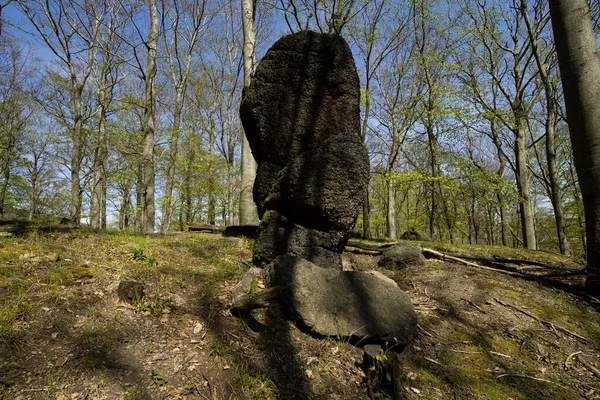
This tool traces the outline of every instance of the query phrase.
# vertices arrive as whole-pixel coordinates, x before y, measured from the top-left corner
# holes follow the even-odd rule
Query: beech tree
[[[600,60],[598,47],[592,26],[589,6],[587,0],[550,0],[549,3],[556,48],[563,86],[567,117],[577,173],[584,205],[586,227],[588,275],[585,288],[592,294],[600,294]]]
[[[83,93],[92,70],[95,53],[95,42],[102,20],[101,16],[97,14],[97,8],[92,4],[84,0],[84,4],[79,4],[76,0],[58,1],[26,0],[17,0],[20,6],[26,16],[31,22],[41,39],[67,70],[69,86],[72,118],[71,129],[72,144],[70,165],[71,185],[70,218],[77,226],[80,222],[82,205],[82,187],[80,179],[81,164],[83,155],[84,140],[83,117],[82,113],[83,103]]]
[[[257,166],[252,154],[249,143],[245,135],[242,133],[241,164],[241,186],[239,206],[239,220],[241,225],[255,224],[257,220],[257,213],[256,206],[253,199],[253,186],[256,175],[256,170]],[[243,35],[243,57],[244,79],[244,88],[250,85],[256,66],[256,43],[255,20],[255,2],[252,0],[241,0],[241,7]]]
[[[205,16],[206,0],[167,1],[162,0],[163,14],[163,26],[165,31],[163,35],[171,78],[175,91],[175,95],[173,107],[173,119],[170,136],[164,197],[163,201],[161,231],[168,230],[171,222],[172,202],[172,197],[175,178],[175,172],[181,128],[181,121],[186,93],[194,54],[194,49],[200,38],[202,28],[206,25]]]

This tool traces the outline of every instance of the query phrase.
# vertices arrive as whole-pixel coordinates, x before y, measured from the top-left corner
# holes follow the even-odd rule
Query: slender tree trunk
[[[107,102],[107,86],[109,70],[106,65],[103,67],[98,96],[99,102],[99,113],[98,142],[94,154],[94,163],[93,167],[94,175],[93,186],[90,204],[90,226],[94,229],[102,228],[102,213],[103,215],[102,205],[105,204],[104,195],[105,182],[106,178],[105,173],[106,168],[107,146],[106,130]]]
[[[172,200],[175,177],[175,170],[177,159],[181,119],[183,108],[183,86],[176,86],[176,95],[174,109],[174,117],[169,147],[169,153],[168,157],[167,168],[164,197],[162,209],[162,215],[161,232],[167,231],[170,227],[172,211]]]
[[[519,207],[524,245],[527,249],[537,250],[534,221],[534,214],[532,206],[530,190],[530,178],[528,168],[528,162],[526,137],[525,130],[525,122],[523,118],[519,116],[521,112],[514,112],[517,117],[515,132],[515,156],[516,176],[518,192],[520,197]]]
[[[253,199],[253,186],[256,175],[256,163],[252,155],[248,141],[245,135],[242,135],[241,164],[241,183],[239,220],[241,225],[255,224],[258,218],[256,206]],[[255,68],[256,60],[255,58],[256,40],[254,28],[254,7],[253,0],[241,0],[243,37],[244,35],[243,52],[244,80],[244,87],[249,87]]]
[[[395,191],[393,179],[390,177],[388,177],[387,182],[387,194],[388,194],[386,222],[386,236],[390,239],[396,239],[397,235],[396,218],[396,210]]]
[[[215,131],[214,126],[212,126],[209,133],[209,177],[208,194],[207,217],[208,223],[215,226],[216,218],[216,181],[215,177],[216,171],[214,171],[215,143]]]
[[[143,130],[142,161],[143,166],[142,171],[143,188],[141,201],[142,211],[142,219],[140,229],[141,232],[149,234],[154,232],[155,222],[155,182],[154,159],[155,133],[155,109],[156,97],[154,84],[156,73],[156,56],[158,37],[158,14],[156,0],[149,0],[149,6],[150,28],[146,45],[148,50],[145,77],[145,96]]]
[[[573,149],[575,164],[581,190],[584,206],[586,225],[588,276],[586,280],[586,289],[591,293],[596,294],[600,293],[600,59],[598,47],[592,27],[589,6],[587,0],[549,0],[550,10],[564,93],[569,128]]]
[[[82,192],[80,180],[80,174],[83,146],[82,127],[83,123],[82,118],[82,95],[83,87],[76,84],[76,75],[72,71],[72,78],[73,114],[74,122],[72,135],[73,147],[71,154],[71,179],[70,218],[75,225],[80,225],[82,205]]]
[[[129,220],[128,216],[131,204],[130,199],[130,192],[129,187],[123,187],[123,194],[121,204],[119,211],[119,230],[123,230],[129,226]]]
[[[438,203],[439,199],[440,185],[437,180],[440,176],[438,156],[439,152],[437,138],[434,132],[433,122],[430,115],[426,117],[427,122],[426,129],[427,130],[430,158],[431,176],[432,180],[430,184],[430,194],[431,206],[429,222],[431,240],[436,241],[438,236],[438,223],[439,205]],[[430,108],[430,113],[433,112],[433,108]]]
[[[571,254],[569,242],[565,232],[565,225],[562,207],[562,194],[556,164],[555,128],[557,117],[555,108],[554,87],[548,74],[548,69],[540,51],[536,35],[536,28],[531,23],[527,9],[527,4],[526,0],[521,0],[521,11],[526,23],[532,48],[538,69],[544,88],[546,103],[546,118],[545,125],[546,147],[546,157],[548,172],[548,179],[549,193],[554,212],[559,248],[561,254]]]
[[[4,181],[0,190],[0,216],[4,216],[4,210],[6,198],[7,191],[10,179],[10,169],[8,166],[4,169],[3,173],[3,177]]]

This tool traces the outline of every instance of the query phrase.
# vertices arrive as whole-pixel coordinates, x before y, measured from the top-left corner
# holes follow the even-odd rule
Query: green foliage
[[[21,374],[12,363],[8,363],[1,367],[0,368],[0,385],[4,385],[6,387],[10,387],[13,383],[15,378]]]
[[[238,369],[238,377],[242,388],[249,398],[256,399],[275,399],[277,392],[272,380],[268,373],[262,372],[252,372],[244,365]]]
[[[151,372],[151,379],[153,383],[158,385],[160,386],[164,385],[168,383],[168,377],[159,373],[155,368]]]
[[[13,339],[18,329],[16,322],[24,317],[34,309],[33,304],[25,300],[25,297],[21,286],[16,286],[9,291],[8,300],[4,302],[0,307],[0,340],[9,341]]]

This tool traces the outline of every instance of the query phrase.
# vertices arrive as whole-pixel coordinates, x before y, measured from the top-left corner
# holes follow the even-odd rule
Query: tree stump
[[[401,382],[400,382],[402,371],[398,353],[390,350],[384,351],[380,345],[374,344],[369,344],[364,346],[362,369],[365,374],[367,385],[370,391],[375,388],[391,393],[394,399],[404,399]]]

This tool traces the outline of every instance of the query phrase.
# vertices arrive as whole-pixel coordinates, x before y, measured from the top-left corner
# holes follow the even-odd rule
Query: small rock
[[[169,357],[167,354],[163,353],[159,353],[154,355],[148,360],[151,362],[159,361],[168,359]]]
[[[43,306],[45,307],[41,307],[42,310],[46,312],[49,312],[50,310],[50,308]]]
[[[186,305],[186,301],[185,300],[182,296],[175,294],[172,297],[173,306],[174,305],[177,307],[182,307]]]
[[[397,244],[385,250],[382,254],[378,264],[381,267],[391,269],[402,269],[414,265],[425,265],[426,261],[421,252],[418,248],[405,244]]]
[[[193,329],[194,334],[197,334],[201,332],[204,328],[203,324],[199,323],[197,323],[194,327],[194,331]]]

